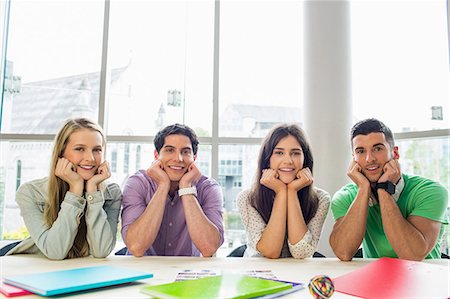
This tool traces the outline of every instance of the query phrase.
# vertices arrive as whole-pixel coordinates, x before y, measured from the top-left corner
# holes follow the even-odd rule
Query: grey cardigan
[[[70,192],[66,193],[56,220],[50,228],[44,223],[44,208],[48,195],[48,178],[43,178],[26,183],[20,186],[16,194],[16,201],[20,208],[21,213],[30,236],[8,252],[6,255],[22,253],[41,253],[50,259],[60,260],[65,258],[72,246],[77,233],[80,219],[84,212],[87,229],[87,237],[90,253],[95,257],[105,257],[109,255],[115,246],[119,213],[121,205],[122,196],[120,188],[117,184],[110,184],[106,186],[105,190],[85,195],[81,197]]]

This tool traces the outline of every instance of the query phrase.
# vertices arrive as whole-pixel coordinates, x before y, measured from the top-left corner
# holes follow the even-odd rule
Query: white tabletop
[[[250,270],[270,270],[278,279],[305,283],[307,285],[310,279],[316,275],[323,274],[333,278],[360,268],[375,260],[357,258],[350,262],[342,262],[335,258],[311,258],[300,260],[289,258],[282,259],[252,258],[223,258],[217,257],[209,258],[187,257],[147,257],[137,258],[130,256],[112,256],[102,259],[98,259],[90,257],[56,261],[49,260],[41,255],[28,255],[24,254],[0,257],[1,276],[61,270],[92,266],[111,265],[130,268],[147,272],[153,273],[155,277],[134,283],[119,286],[100,289],[58,297],[77,298],[150,298],[139,291],[146,284],[157,284],[173,282],[180,271],[187,270],[206,270],[236,272]],[[312,298],[307,288],[282,298]],[[428,260],[424,262],[441,265],[449,268],[449,260]],[[335,293],[332,298],[352,298],[345,294]],[[41,297],[34,294],[19,298],[29,299]],[[431,287],[432,283],[423,281],[424,288]]]

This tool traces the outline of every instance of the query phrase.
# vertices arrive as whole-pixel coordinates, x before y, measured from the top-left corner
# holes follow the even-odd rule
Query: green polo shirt
[[[448,205],[448,192],[445,187],[440,184],[429,179],[418,176],[403,174],[402,176],[405,184],[404,188],[398,199],[397,204],[402,214],[405,219],[412,215],[424,217],[442,223],[438,239],[436,245],[427,256],[427,259],[432,258],[437,259],[441,257],[440,244],[445,227],[448,223],[448,216],[446,212]],[[363,257],[368,258],[391,257],[398,257],[387,239],[383,228],[379,203],[368,208],[368,216],[365,235],[363,242]],[[332,202],[331,209],[335,220],[345,216],[349,208],[356,197],[358,189],[356,185],[352,183],[341,188],[334,196]]]

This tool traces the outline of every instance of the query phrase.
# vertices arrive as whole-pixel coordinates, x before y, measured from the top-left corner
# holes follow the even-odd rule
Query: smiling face
[[[299,143],[296,138],[291,135],[289,135],[280,140],[275,147],[270,158],[270,168],[278,171],[279,178],[283,183],[287,184],[293,181],[296,177],[297,172],[303,168],[304,158],[303,151]]]
[[[168,174],[169,178],[172,182],[179,182],[180,180],[187,171],[189,165],[194,161],[196,157],[193,153],[192,145],[190,140],[187,136],[178,134],[175,134],[166,136],[164,140],[164,144],[161,149],[159,153],[155,150],[155,159],[159,159],[163,166],[164,171]]]
[[[370,182],[377,182],[382,175],[384,165],[389,161],[394,158],[398,159],[399,156],[398,151],[398,147],[391,148],[388,142],[387,142],[383,133],[371,133],[367,135],[358,135],[353,138],[352,143],[352,151],[353,159],[362,167],[362,172]]]
[[[69,138],[67,145],[63,153],[63,157],[70,161],[74,166],[76,171],[84,180],[88,180],[96,174],[98,167],[103,162],[103,140],[101,135],[98,131],[86,129],[81,129],[72,133]]]

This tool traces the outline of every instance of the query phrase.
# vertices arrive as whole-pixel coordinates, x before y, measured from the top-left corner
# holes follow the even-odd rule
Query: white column
[[[346,174],[351,155],[350,148],[349,133],[352,123],[351,76],[350,21],[349,1],[319,1],[313,0],[305,2],[304,13],[304,91],[305,107],[304,112],[305,128],[311,142],[314,159],[314,176],[316,186],[329,192],[331,196],[342,186],[348,182]],[[320,241],[318,251],[328,256],[333,256],[328,240],[331,229],[334,221],[330,210]]]

